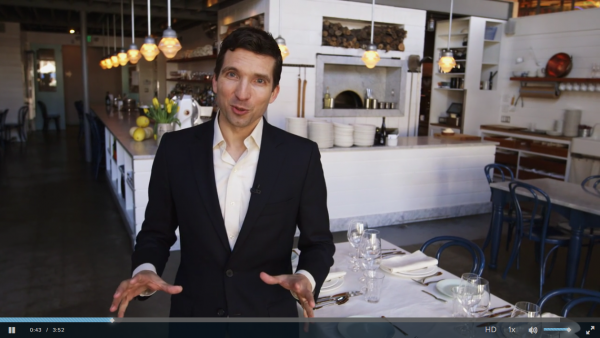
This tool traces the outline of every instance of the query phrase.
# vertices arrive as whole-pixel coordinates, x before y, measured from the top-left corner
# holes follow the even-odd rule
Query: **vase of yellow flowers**
[[[166,97],[164,105],[160,105],[157,98],[153,98],[152,102],[152,106],[148,108],[144,108],[144,112],[148,118],[153,119],[155,122],[154,126],[155,138],[159,144],[162,136],[167,132],[170,132],[174,130],[174,123],[180,124],[180,120],[175,116],[179,108],[176,102]]]

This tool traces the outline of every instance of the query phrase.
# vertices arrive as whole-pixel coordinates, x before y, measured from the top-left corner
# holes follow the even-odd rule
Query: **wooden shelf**
[[[466,89],[454,88],[450,88],[438,87],[433,89],[441,90],[458,91],[463,91]]]
[[[468,33],[453,33],[452,32],[451,37],[458,36],[468,36]],[[448,34],[438,34],[438,37],[448,37]]]
[[[600,78],[561,78],[539,77],[511,77],[510,79],[511,81],[532,82],[546,82],[550,83],[554,82],[577,83],[600,83]]]
[[[488,62],[484,62],[483,61],[482,66],[496,66],[499,64],[497,63]]]
[[[489,43],[491,44],[498,43],[501,41],[493,40],[484,40],[484,43]]]
[[[468,46],[451,46],[450,48],[444,47],[437,48],[437,50],[458,49],[468,49]]]
[[[213,60],[217,58],[217,55],[210,55],[206,56],[194,57],[188,58],[172,59],[165,61],[168,63],[180,63],[193,62],[209,60]]]
[[[166,79],[166,81],[178,82],[187,83],[201,83],[208,84],[212,83],[212,80],[193,80],[175,79]]]

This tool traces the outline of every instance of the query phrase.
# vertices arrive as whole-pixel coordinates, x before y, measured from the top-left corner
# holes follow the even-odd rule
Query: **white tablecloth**
[[[426,287],[411,280],[385,273],[381,300],[377,303],[368,303],[363,296],[352,297],[348,302],[340,306],[334,305],[315,310],[315,317],[320,318],[331,317],[340,318],[354,316],[385,317],[424,317],[428,318],[437,317],[452,317],[452,299],[439,292],[436,288],[435,283]],[[350,259],[348,254],[352,249],[349,243],[345,242],[336,244],[336,252],[334,256],[334,268],[341,269],[348,272],[343,285],[335,290],[320,293],[319,297],[326,296],[348,291],[361,290],[361,284],[359,280],[362,273],[350,271]],[[426,281],[432,281],[442,279],[456,279],[460,278],[442,269],[443,275],[430,278]],[[491,307],[506,306],[507,302],[492,295]],[[446,303],[437,300],[421,291],[425,290],[441,298],[447,299]],[[383,249],[398,247],[382,239],[382,245]],[[490,285],[490,289],[493,294],[494,285]],[[302,317],[302,310],[299,306],[299,313]]]

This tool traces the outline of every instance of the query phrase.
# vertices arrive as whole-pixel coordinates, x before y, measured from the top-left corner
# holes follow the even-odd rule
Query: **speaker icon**
[[[533,326],[529,328],[528,331],[531,334],[537,334],[538,330],[538,328],[537,327],[533,327]]]

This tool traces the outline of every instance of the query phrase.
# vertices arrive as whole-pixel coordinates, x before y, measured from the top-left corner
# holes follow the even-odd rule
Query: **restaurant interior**
[[[556,0],[197,0],[0,0],[0,275],[0,317],[111,317],[109,306],[116,286],[131,275],[131,254],[144,221],[153,161],[163,135],[212,121],[218,110],[212,85],[215,62],[223,39],[240,27],[255,27],[271,33],[281,48],[283,64],[279,95],[265,113],[267,123],[318,144],[327,188],[327,205],[336,249],[335,262],[320,292],[315,317],[385,316],[390,317],[600,317],[600,276],[595,269],[600,263],[600,249],[593,250],[600,237],[600,1]],[[169,317],[170,295],[160,292],[143,302],[131,302],[127,317]],[[182,255],[179,239],[173,246],[163,278],[173,284]],[[570,310],[568,303],[586,298]],[[292,268],[299,253],[292,251]]]

